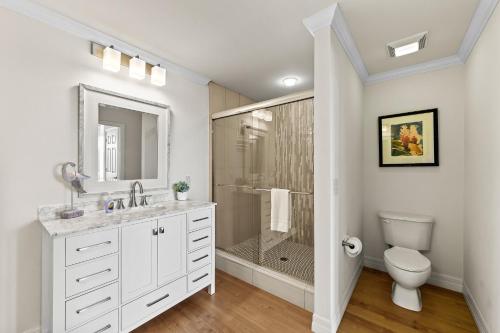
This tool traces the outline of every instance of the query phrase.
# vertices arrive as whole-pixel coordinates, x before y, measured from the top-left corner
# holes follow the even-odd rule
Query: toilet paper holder
[[[354,249],[355,245],[347,241],[348,240],[343,240],[342,242],[342,246],[345,247],[347,246],[348,247],[351,249]]]

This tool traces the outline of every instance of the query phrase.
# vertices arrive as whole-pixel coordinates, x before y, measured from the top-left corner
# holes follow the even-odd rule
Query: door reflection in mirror
[[[99,104],[98,135],[98,181],[136,180],[137,179],[154,179],[158,178],[158,115],[104,104]]]

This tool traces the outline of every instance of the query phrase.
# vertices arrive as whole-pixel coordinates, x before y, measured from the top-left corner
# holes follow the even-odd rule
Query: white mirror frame
[[[142,183],[146,193],[152,191],[164,190],[168,191],[169,187],[169,164],[170,110],[168,105],[145,100],[83,84],[79,84],[79,135],[78,166],[79,172],[94,177],[84,181],[83,187],[88,192],[79,196],[95,195],[107,192],[112,193],[129,193],[132,183],[138,180]],[[97,140],[98,116],[99,104],[106,104],[158,115],[158,179],[150,179],[122,180],[110,182],[99,182],[93,178],[97,177]]]

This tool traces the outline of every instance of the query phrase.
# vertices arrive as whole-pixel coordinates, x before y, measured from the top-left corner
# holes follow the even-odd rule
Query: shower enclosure
[[[313,249],[314,244],[313,233],[313,99],[309,98],[259,109],[249,108],[250,111],[240,113],[222,112],[213,118],[213,199],[217,204],[216,246],[219,250],[243,260],[286,275],[309,285],[314,284]],[[288,232],[274,231],[271,227],[271,188],[290,189],[290,227]]]

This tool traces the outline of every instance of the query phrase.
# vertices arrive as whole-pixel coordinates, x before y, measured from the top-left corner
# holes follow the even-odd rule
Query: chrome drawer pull
[[[167,294],[163,296],[156,300],[152,302],[147,304],[147,307],[153,306],[155,304],[169,297],[171,295]]]
[[[193,263],[197,262],[208,257],[209,257],[208,253],[207,255],[205,255],[199,258],[192,260]]]
[[[193,242],[197,242],[208,238],[210,236],[206,236],[193,240]]]
[[[102,271],[97,272],[83,277],[79,278],[76,279],[76,282],[80,283],[97,276],[98,275],[105,273],[111,272],[111,268],[109,268]]]
[[[111,324],[109,324],[104,327],[94,332],[95,333],[100,333],[104,332],[112,327]]]
[[[92,245],[85,247],[77,248],[76,251],[79,252],[88,250],[93,248],[111,244],[111,241],[107,241],[105,242],[104,242]]]
[[[191,281],[194,283],[195,283],[204,278],[208,276],[210,274],[206,273],[205,274]]]
[[[76,311],[77,315],[78,314],[82,313],[96,306],[107,302],[111,300],[111,297],[108,297],[104,299],[90,305],[81,309],[77,310]]]
[[[192,222],[199,222],[204,220],[208,220],[210,218],[208,217],[205,217],[201,218],[192,220]]]

